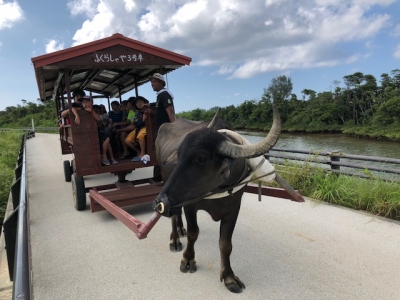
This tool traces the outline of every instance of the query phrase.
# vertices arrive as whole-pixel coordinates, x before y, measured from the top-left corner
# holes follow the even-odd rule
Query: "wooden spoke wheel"
[[[71,177],[72,185],[73,199],[76,210],[81,211],[85,209],[86,207],[86,191],[83,177],[79,176],[77,176],[74,173]]]

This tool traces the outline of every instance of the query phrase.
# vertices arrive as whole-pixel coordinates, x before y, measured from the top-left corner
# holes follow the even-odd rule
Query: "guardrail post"
[[[269,155],[269,149],[264,155],[265,159],[269,160],[270,156]]]
[[[35,137],[35,130],[34,121],[35,120],[31,119],[32,123],[32,127],[31,131],[32,133],[32,137]]]
[[[31,130],[29,130],[27,134],[27,139],[29,139],[33,137],[35,137],[35,131]]]
[[[335,150],[329,153],[330,154],[330,158],[331,164],[330,162],[331,170],[340,170],[340,166],[336,165],[333,165],[332,162],[340,162],[340,157],[339,152],[341,151],[337,150]]]
[[[14,271],[15,253],[16,239],[17,235],[18,213],[18,206],[9,216],[4,222],[3,225],[3,229],[5,241],[7,258],[8,263],[8,267],[10,279],[12,282],[14,278]]]
[[[21,181],[19,177],[13,185],[12,185],[11,189],[12,201],[13,205],[13,209],[15,209],[19,206],[20,198],[20,183]]]
[[[23,149],[22,149],[19,154],[17,161],[17,165],[19,168],[22,164],[23,158]]]

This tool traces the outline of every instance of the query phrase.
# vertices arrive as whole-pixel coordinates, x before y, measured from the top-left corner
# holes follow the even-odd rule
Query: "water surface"
[[[282,133],[275,147],[282,148],[286,148],[296,150],[310,150],[320,152],[330,152],[338,150],[341,152],[348,154],[372,156],[396,158],[400,159],[400,142],[362,138],[358,138],[347,135],[339,134],[290,134]],[[267,134],[263,132],[255,132],[241,131],[240,133],[251,142],[254,143],[259,141]]]

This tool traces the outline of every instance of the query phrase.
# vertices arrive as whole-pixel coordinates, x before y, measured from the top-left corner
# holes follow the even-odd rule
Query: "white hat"
[[[160,73],[156,73],[149,77],[150,79],[154,78],[164,82],[165,84],[165,80],[163,76],[163,75],[160,74]]]

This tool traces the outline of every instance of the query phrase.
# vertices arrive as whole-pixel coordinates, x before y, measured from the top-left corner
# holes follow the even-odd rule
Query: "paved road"
[[[305,299],[400,299],[400,223],[331,205],[319,204],[309,200],[302,204],[265,196],[260,204],[256,195],[245,194],[239,218],[233,238],[233,250],[231,260],[234,271],[246,285],[246,290],[240,295],[231,294],[219,280],[218,226],[204,211],[199,214],[200,237],[196,245],[198,272],[193,274],[184,274],[179,271],[181,253],[171,253],[168,248],[170,225],[168,218],[161,218],[145,240],[138,240],[132,232],[107,212],[76,211],[72,203],[71,184],[64,182],[62,160],[69,158],[60,154],[57,135],[38,134],[27,142],[33,287],[34,296],[36,300],[72,299],[94,300],[107,299]],[[152,212],[148,204],[129,208],[128,212],[147,222]],[[115,181],[115,175],[104,174],[84,179],[87,186]],[[132,179],[151,175],[153,169],[147,168],[130,175]]]

